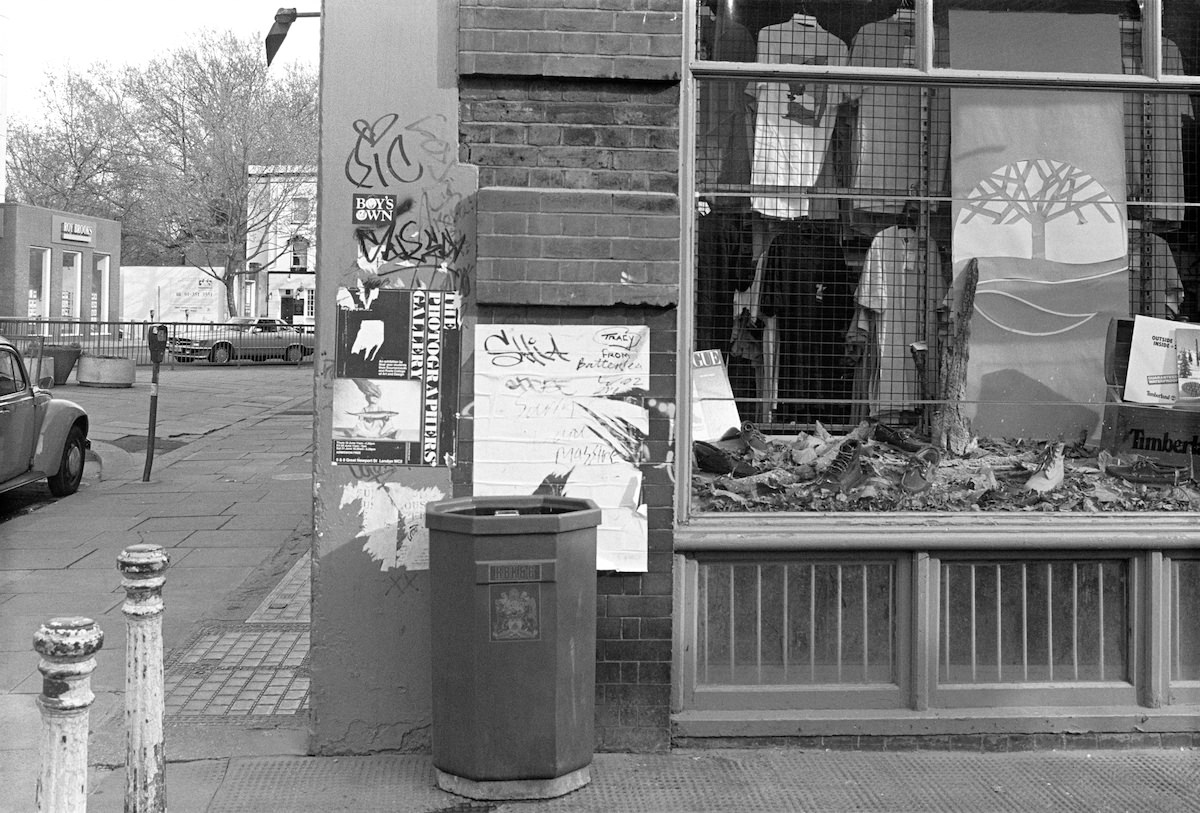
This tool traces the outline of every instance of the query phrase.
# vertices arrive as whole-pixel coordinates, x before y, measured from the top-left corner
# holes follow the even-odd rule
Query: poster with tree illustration
[[[1105,386],[1103,367],[1107,327],[1111,318],[1128,315],[1128,278],[1123,103],[1120,94],[1073,92],[1069,100],[1053,91],[955,87],[951,95],[952,121],[953,260],[956,281],[973,258],[979,260],[965,393],[975,433],[983,436],[1078,439],[1098,436]],[[950,14],[951,65],[955,68],[1001,69],[1011,63],[1011,43],[1020,41],[1026,69],[1121,74],[1120,33],[1116,16],[1042,13],[988,13],[952,10]]]

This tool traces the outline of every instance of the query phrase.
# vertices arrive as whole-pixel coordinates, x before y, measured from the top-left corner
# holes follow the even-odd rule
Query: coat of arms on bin
[[[517,641],[536,640],[540,638],[540,630],[538,600],[526,587],[492,587],[491,641]],[[534,594],[539,589],[534,587]]]

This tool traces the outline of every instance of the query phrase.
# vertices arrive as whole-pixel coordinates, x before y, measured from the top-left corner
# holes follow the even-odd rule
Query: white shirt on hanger
[[[831,83],[798,79],[789,82],[769,81],[754,83],[749,89],[757,103],[751,176],[751,184],[802,188],[812,186],[820,172],[830,143],[841,90]],[[761,29],[758,41],[758,62],[838,66],[846,64],[848,49],[844,42],[821,27],[812,16],[798,14],[787,22]],[[809,214],[809,200],[805,197],[767,196],[751,197],[751,207],[769,217],[798,218]]]

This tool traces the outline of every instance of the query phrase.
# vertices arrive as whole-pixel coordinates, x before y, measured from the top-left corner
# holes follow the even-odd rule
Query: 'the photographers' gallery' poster
[[[339,289],[338,297],[333,406],[333,463],[349,465],[441,465],[452,448],[459,347],[458,296],[451,292],[364,287]]]

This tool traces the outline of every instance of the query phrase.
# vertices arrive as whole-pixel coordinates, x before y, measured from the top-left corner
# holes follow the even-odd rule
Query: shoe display
[[[893,448],[901,451],[913,453],[930,446],[919,438],[909,429],[902,427],[892,427],[883,423],[877,423],[874,428],[872,438]]]
[[[933,481],[934,473],[942,457],[937,449],[931,446],[927,446],[915,453],[908,461],[905,469],[901,476],[900,485],[903,490],[911,494],[921,493],[928,490]]]
[[[1129,465],[1107,465],[1106,473],[1130,482],[1137,483],[1169,485],[1176,485],[1189,479],[1190,473],[1187,467],[1172,467],[1156,463],[1150,460],[1142,458]]]
[[[1023,486],[1021,490],[1045,493],[1058,487],[1062,483],[1064,475],[1064,453],[1065,445],[1062,441],[1048,444],[1039,455],[1037,468]]]
[[[741,425],[740,432],[740,436],[747,445],[756,451],[765,452],[769,450],[769,442],[766,436],[750,421],[746,421]]]
[[[693,451],[697,466],[702,471],[718,474],[728,474],[738,478],[755,474],[755,469],[744,461],[738,459],[734,454],[711,443],[698,440],[693,442]]]
[[[827,488],[835,488],[846,492],[865,480],[867,475],[861,464],[862,443],[854,438],[848,438],[842,442],[836,456],[825,471],[820,481],[820,485]]]

